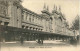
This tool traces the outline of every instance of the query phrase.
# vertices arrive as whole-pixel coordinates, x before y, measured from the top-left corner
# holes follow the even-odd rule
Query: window
[[[4,22],[4,25],[7,26],[9,22]]]
[[[29,20],[31,23],[31,16],[30,14]]]
[[[22,15],[22,20],[24,20],[24,14],[23,16],[24,12]]]
[[[22,25],[22,29],[23,28],[26,26]]]
[[[28,14],[26,12],[26,19],[27,21]]]
[[[32,21],[34,22],[34,15]]]
[[[0,14],[5,15],[6,15],[6,7],[4,6],[0,6]]]

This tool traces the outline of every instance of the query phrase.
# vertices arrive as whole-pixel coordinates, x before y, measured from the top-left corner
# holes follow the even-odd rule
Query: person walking
[[[22,45],[23,45],[23,41],[24,41],[23,37],[21,36],[20,40]]]

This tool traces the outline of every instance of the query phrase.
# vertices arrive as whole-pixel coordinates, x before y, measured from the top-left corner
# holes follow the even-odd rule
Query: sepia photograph
[[[79,34],[80,32],[79,27],[80,29],[79,25],[80,25],[79,21],[80,17],[80,0],[0,0],[0,51],[80,51],[80,34]]]

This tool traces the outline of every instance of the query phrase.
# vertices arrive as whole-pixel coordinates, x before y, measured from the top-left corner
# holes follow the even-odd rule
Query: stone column
[[[27,21],[29,21],[29,14],[27,12]]]
[[[33,22],[33,15],[31,13],[31,22]]]
[[[25,22],[26,20],[26,12],[24,12],[24,18],[23,18]]]
[[[31,15],[29,15],[29,22],[31,22]]]
[[[8,16],[11,17],[12,17],[12,11],[13,7],[12,9],[13,6],[13,2],[10,2],[9,0],[8,5]]]
[[[21,23],[22,21],[21,16],[22,18],[22,14],[21,11],[22,13],[21,8],[17,8],[17,15],[18,27],[21,28],[22,23]]]

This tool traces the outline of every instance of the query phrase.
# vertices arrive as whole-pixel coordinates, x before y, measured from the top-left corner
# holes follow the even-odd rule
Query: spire
[[[43,11],[44,10],[46,10],[46,4],[44,3]]]
[[[55,3],[54,5],[54,11],[55,9]]]
[[[61,6],[59,6],[59,12],[61,12]]]
[[[49,15],[50,14],[49,11],[48,5],[47,7],[45,3],[43,9],[43,10],[40,12],[45,13]]]
[[[49,7],[47,5],[47,11],[49,11]]]
[[[56,12],[57,10],[57,5],[56,7]]]
[[[47,11],[47,8],[45,2],[44,4],[42,12],[43,12],[43,13]]]

